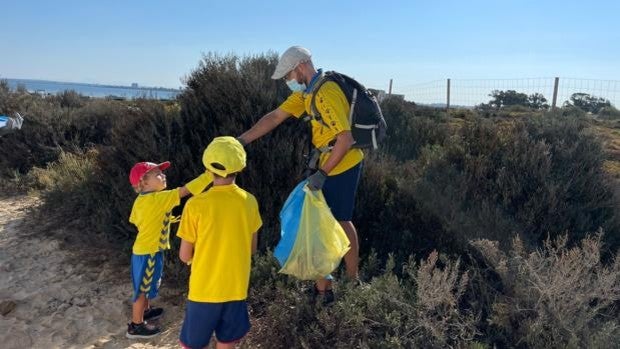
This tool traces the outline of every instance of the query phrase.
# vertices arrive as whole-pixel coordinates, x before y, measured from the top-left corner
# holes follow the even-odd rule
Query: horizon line
[[[33,81],[50,83],[69,84],[81,85],[90,86],[109,87],[116,88],[141,89],[166,90],[179,92],[183,88],[175,88],[167,87],[159,86],[161,87],[149,86],[145,86],[138,84],[137,88],[130,85],[118,85],[107,83],[92,83],[84,82],[64,81],[44,79],[30,78],[18,78],[4,77],[0,77],[0,80],[25,81]]]

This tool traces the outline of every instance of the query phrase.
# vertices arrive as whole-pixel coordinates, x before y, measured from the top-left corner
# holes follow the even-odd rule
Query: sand
[[[126,324],[130,317],[130,303],[131,289],[128,265],[130,257],[120,258],[114,253],[121,253],[109,247],[98,246],[98,240],[88,244],[70,243],[72,233],[60,231],[63,227],[50,226],[42,217],[35,218],[30,209],[41,203],[36,197],[19,196],[0,198],[0,347],[4,349],[19,348],[178,348],[178,336],[183,314],[183,291],[166,288],[165,279],[159,296],[152,304],[165,307],[166,313],[157,323],[165,330],[158,337],[148,340],[130,340],[125,338]]]

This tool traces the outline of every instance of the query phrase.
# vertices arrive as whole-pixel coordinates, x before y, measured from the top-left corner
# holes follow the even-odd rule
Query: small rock
[[[4,272],[8,272],[12,271],[13,267],[9,262],[5,262],[5,263],[0,264],[0,271]]]
[[[3,316],[5,316],[12,312],[15,308],[16,307],[16,303],[14,301],[10,300],[3,300],[1,301],[0,302],[0,314]]]
[[[87,300],[83,298],[79,298],[77,297],[72,299],[72,304],[81,307],[83,307],[87,305]]]

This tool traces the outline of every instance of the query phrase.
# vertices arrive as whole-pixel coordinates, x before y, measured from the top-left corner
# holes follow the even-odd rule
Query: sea
[[[119,86],[96,84],[76,83],[40,80],[26,79],[6,79],[11,89],[17,89],[18,86],[24,86],[28,92],[44,95],[53,95],[66,90],[73,90],[81,95],[98,98],[133,99],[140,98],[164,100],[172,100],[183,91],[176,89],[130,86]]]

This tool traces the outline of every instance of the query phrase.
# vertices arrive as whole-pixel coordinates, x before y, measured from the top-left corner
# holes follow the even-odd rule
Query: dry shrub
[[[568,236],[560,236],[553,240],[547,239],[542,248],[528,252],[518,237],[513,240],[512,248],[507,255],[499,249],[497,242],[486,240],[473,241],[472,245],[479,251],[499,277],[502,285],[493,306],[490,320],[493,325],[499,327],[516,347],[551,348],[572,348],[617,347],[620,343],[620,328],[616,306],[620,300],[620,256],[617,254],[613,262],[607,265],[601,262],[602,234],[584,237],[578,246],[568,247]]]
[[[300,289],[303,284],[276,274],[277,266],[261,257],[254,263],[250,303],[256,322],[249,345],[268,343],[271,348],[410,348],[417,347],[436,348],[473,346],[479,344],[475,342],[477,317],[462,307],[461,300],[468,281],[467,273],[459,271],[459,262],[438,263],[438,255],[435,251],[425,260],[417,264],[412,257],[404,267],[402,278],[394,274],[395,263],[393,258],[389,258],[382,272],[368,283],[361,286],[345,283],[337,284],[337,301],[332,307],[324,307],[310,302],[309,297]]]
[[[472,341],[476,333],[475,327],[477,320],[471,312],[460,310],[460,301],[464,294],[469,280],[468,273],[460,271],[460,259],[455,262],[448,261],[442,270],[437,266],[438,258],[438,253],[433,251],[426,261],[422,261],[416,273],[417,293],[416,293],[418,307],[416,317],[423,339],[427,335],[435,340],[430,341],[439,347],[446,347],[452,344]]]

